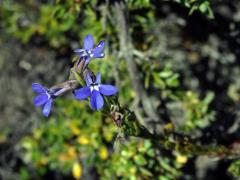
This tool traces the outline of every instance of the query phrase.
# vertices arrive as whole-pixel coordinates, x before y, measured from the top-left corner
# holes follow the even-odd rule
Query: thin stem
[[[137,102],[136,111],[137,114],[140,115],[141,110],[139,110],[138,105],[139,102],[141,102],[143,106],[144,111],[150,118],[151,119],[155,121],[160,121],[156,108],[154,106],[152,101],[147,94],[138,75],[139,74],[136,63],[134,60],[133,55],[133,47],[131,39],[127,22],[126,17],[127,12],[126,12],[125,8],[126,8],[124,3],[118,0],[115,4],[114,8],[114,12],[116,12],[115,20],[117,23],[118,36],[120,43],[120,50],[119,54],[121,54],[126,61],[128,73],[129,73],[132,84],[135,91],[137,93],[135,98],[135,102]],[[145,123],[144,121],[141,123]],[[145,118],[140,118],[143,119]]]

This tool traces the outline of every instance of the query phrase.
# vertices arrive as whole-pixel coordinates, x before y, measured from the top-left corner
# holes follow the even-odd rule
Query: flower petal
[[[97,72],[96,77],[95,83],[100,84],[101,84],[101,75],[102,74],[98,73]]]
[[[92,53],[91,56],[93,58],[102,58],[106,55],[103,53]]]
[[[52,105],[53,100],[51,99],[49,99],[45,105],[43,107],[42,112],[45,117],[48,117],[50,113]]]
[[[74,92],[74,95],[77,100],[83,100],[90,96],[90,94],[91,92],[89,87],[85,86],[86,87],[83,87],[79,89]]]
[[[73,51],[75,52],[75,53],[80,56],[83,56],[86,50],[84,49],[77,49]]]
[[[34,102],[35,106],[40,106],[47,102],[49,98],[50,97],[46,94],[43,94],[39,95],[34,98]]]
[[[98,91],[94,90],[93,91],[90,98],[90,104],[92,108],[92,109],[97,110],[101,109],[103,107],[104,103],[103,97],[102,96]]]
[[[92,35],[87,35],[84,39],[84,49],[88,50],[93,48],[94,44],[94,41]]]
[[[97,46],[93,49],[92,54],[94,55],[98,55],[103,54],[105,43],[104,41],[100,41]]]
[[[33,83],[32,86],[32,90],[37,93],[45,93],[46,91],[46,90],[41,84],[37,83]]]
[[[99,88],[100,93],[104,95],[108,96],[116,94],[118,90],[117,89],[115,86],[109,85],[101,84]]]
[[[85,77],[85,79],[87,86],[90,86],[93,82],[91,77],[88,72]]]
[[[73,51],[76,53],[81,53],[85,51],[84,49],[77,49]]]

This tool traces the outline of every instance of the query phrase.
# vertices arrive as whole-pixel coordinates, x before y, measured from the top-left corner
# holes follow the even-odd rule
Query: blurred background
[[[0,0],[0,7],[0,177],[5,180],[52,179],[82,179],[86,180],[99,179],[124,179],[128,180],[149,179],[168,180],[177,179],[192,180],[238,179],[240,175],[240,161],[236,158],[219,159],[206,156],[183,155],[176,151],[167,151],[154,145],[151,139],[125,137],[120,148],[115,148],[119,142],[117,138],[118,129],[112,121],[110,117],[100,111],[94,113],[90,108],[88,102],[79,102],[74,100],[71,93],[55,101],[50,118],[43,118],[40,108],[35,108],[33,104],[34,94],[31,89],[31,84],[35,82],[43,84],[48,87],[67,80],[74,56],[73,50],[82,47],[84,37],[88,34],[93,34],[96,43],[102,40],[106,41],[105,58],[92,61],[89,66],[96,72],[100,70],[104,82],[117,85],[119,91],[118,96],[120,103],[135,112],[138,119],[152,132],[160,132],[163,126],[174,127],[176,132],[188,135],[197,140],[196,143],[207,145],[239,146],[240,126],[239,94],[240,90],[240,65],[239,61],[240,49],[240,2],[236,0],[170,0],[74,0]]]

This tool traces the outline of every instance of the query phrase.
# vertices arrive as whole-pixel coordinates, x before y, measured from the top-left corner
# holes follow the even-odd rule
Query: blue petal
[[[91,94],[90,88],[86,86],[86,87],[81,88],[75,91],[74,94],[75,98],[78,100],[83,100],[90,96],[90,92]]]
[[[95,83],[100,84],[101,84],[101,75],[102,74],[98,73],[97,72],[96,77]]]
[[[84,39],[84,49],[88,50],[93,48],[94,44],[94,41],[92,35],[87,35]]]
[[[73,51],[76,53],[81,53],[85,51],[85,49],[77,49]]]
[[[108,96],[116,94],[118,90],[117,89],[115,86],[109,85],[101,84],[99,88],[100,93],[104,95]]]
[[[77,49],[73,51],[78,55],[81,56],[85,53],[85,49]]]
[[[50,97],[46,94],[43,94],[39,95],[34,98],[34,102],[35,106],[40,106],[47,102],[49,98]]]
[[[50,113],[52,105],[53,100],[51,99],[50,98],[48,102],[47,100],[47,102],[43,107],[42,112],[45,117],[48,117]]]
[[[103,97],[102,96],[98,91],[94,90],[93,91],[90,98],[90,104],[92,108],[92,109],[97,110],[101,109],[103,107],[104,103]]]
[[[94,54],[98,54],[102,53],[104,49],[105,43],[104,41],[100,41],[98,45],[94,48],[92,53]]]
[[[102,58],[106,55],[103,53],[92,53],[91,56],[93,58]]]
[[[45,93],[46,89],[40,84],[36,83],[33,83],[32,86],[32,90],[37,93]]]
[[[85,77],[85,79],[87,86],[89,86],[93,83],[92,79],[89,74],[88,72]]]

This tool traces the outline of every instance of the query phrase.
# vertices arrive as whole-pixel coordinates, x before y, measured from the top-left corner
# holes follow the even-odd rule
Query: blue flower
[[[118,90],[117,89],[116,87],[111,85],[101,84],[101,75],[102,74],[98,73],[95,78],[96,79],[92,79],[89,74],[87,74],[85,79],[87,86],[83,87],[79,89],[74,92],[74,95],[77,100],[83,100],[89,97],[90,95],[90,105],[92,109],[97,110],[101,109],[103,107],[104,103],[103,96],[101,95],[110,96],[116,94]]]
[[[61,88],[52,89],[48,89],[44,87],[40,84],[36,83],[33,83],[32,86],[32,90],[38,94],[34,99],[34,105],[38,107],[38,106],[42,106],[42,112],[45,117],[48,117],[50,113],[52,106],[52,104],[55,98],[61,94],[62,90]]]
[[[104,53],[104,45],[105,45],[104,41],[100,41],[96,47],[94,47],[94,41],[92,35],[87,35],[84,39],[84,48],[82,49],[78,49],[74,50],[75,53],[80,56],[81,60],[85,60],[83,68],[85,69],[88,64],[89,63],[91,58],[103,58],[105,54]]]

